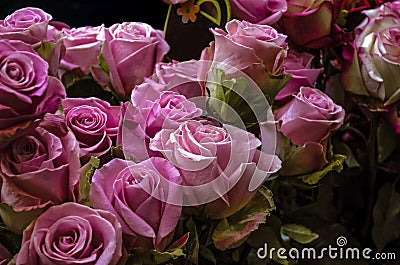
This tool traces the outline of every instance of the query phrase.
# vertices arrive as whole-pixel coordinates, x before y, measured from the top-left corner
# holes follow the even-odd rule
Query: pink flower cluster
[[[267,1],[231,0],[233,18],[222,28],[210,28],[213,39],[198,58],[183,62],[166,59],[170,48],[160,31],[145,23],[133,22],[75,28],[52,22],[52,16],[37,8],[22,8],[0,21],[0,204],[0,215],[9,230],[23,235],[22,243],[16,257],[16,264],[124,264],[139,251],[169,252],[186,244],[181,221],[183,216],[194,216],[204,220],[220,220],[235,215],[248,205],[271,175],[290,177],[311,174],[322,170],[330,161],[330,136],[345,123],[345,109],[317,86],[317,81],[326,71],[315,56],[320,48],[331,47],[345,36],[336,23],[341,1]],[[340,78],[346,91],[357,95],[374,97],[388,108],[385,117],[399,132],[399,77],[400,17],[398,0],[364,12],[366,18],[355,30],[354,40],[346,40]],[[71,97],[71,87],[90,90],[89,86],[78,86],[89,80],[106,96]],[[11,253],[0,244],[0,265],[12,259]],[[236,242],[242,242],[258,226],[260,221],[250,227]],[[232,112],[243,121],[241,127],[230,120]],[[171,4],[179,4],[186,1],[166,1]]]

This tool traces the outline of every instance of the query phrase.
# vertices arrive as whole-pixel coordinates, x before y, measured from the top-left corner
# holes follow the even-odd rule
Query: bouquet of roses
[[[399,243],[400,219],[396,203],[400,196],[398,185],[400,75],[400,2],[378,1],[248,1],[244,0],[218,1],[171,0],[164,33],[143,22],[122,22],[109,26],[103,25],[72,28],[39,8],[28,7],[17,10],[0,21],[0,264],[279,264],[296,264],[300,258],[273,253],[265,261],[259,251],[266,244],[273,249],[331,245],[338,236],[346,236],[355,245],[373,248],[378,251],[396,249]],[[208,45],[184,49],[191,30],[173,31],[177,28],[199,27],[198,38]]]

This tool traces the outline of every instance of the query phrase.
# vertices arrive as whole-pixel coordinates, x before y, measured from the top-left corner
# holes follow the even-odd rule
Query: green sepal
[[[334,154],[333,157],[325,167],[321,170],[310,174],[304,175],[300,177],[302,181],[309,185],[315,185],[330,172],[335,171],[339,173],[343,170],[343,164],[346,158],[346,156],[339,154]]]
[[[81,198],[80,203],[85,205],[90,206],[89,195],[90,191],[91,179],[96,169],[99,168],[100,164],[100,159],[96,157],[91,157],[90,161],[85,165],[81,168],[80,183],[80,190]]]

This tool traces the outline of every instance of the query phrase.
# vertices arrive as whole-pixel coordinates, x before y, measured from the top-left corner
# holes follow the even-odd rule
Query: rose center
[[[31,160],[34,156],[35,155],[38,148],[36,141],[30,138],[26,139],[23,139],[14,143],[14,161],[20,163]]]
[[[9,77],[14,80],[18,81],[22,79],[23,77],[23,72],[21,68],[15,63],[9,63],[11,64],[7,65],[6,72]]]
[[[130,176],[126,178],[126,183],[129,185],[135,185],[140,183],[140,181],[136,178],[134,176],[130,175]]]

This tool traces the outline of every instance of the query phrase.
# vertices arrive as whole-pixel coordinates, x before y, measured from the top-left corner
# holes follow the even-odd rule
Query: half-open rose
[[[385,4],[376,9],[364,11],[367,16],[364,20],[355,30],[355,38],[354,42],[345,47],[343,54],[345,61],[342,76],[342,83],[344,87],[348,92],[359,95],[375,97],[388,105],[394,103],[400,99],[400,77],[399,73],[400,69],[400,14],[399,10],[400,6],[399,2]]]
[[[335,24],[339,9],[340,0],[287,0],[288,8],[278,23],[282,29],[284,33],[288,36],[288,40],[296,46],[314,49],[317,48],[328,47],[335,44],[334,41],[340,31],[339,27]]]
[[[146,23],[134,22],[125,22],[120,24],[115,24],[110,27],[105,29],[105,40],[101,51],[101,55],[104,59],[107,66],[105,70],[104,65],[92,67],[92,72],[95,78],[102,86],[112,90],[116,94],[123,99],[129,99],[132,91],[135,86],[143,82],[145,78],[152,75],[155,67],[155,64],[162,61],[165,55],[169,50],[169,46],[163,37],[161,32],[156,30]]]
[[[52,19],[52,16],[42,10],[38,8],[32,7],[27,7],[20,9],[9,15],[3,20],[0,20],[0,38],[5,39],[16,40],[20,40],[26,43],[31,44],[35,44],[47,39],[47,33],[49,21]]]

